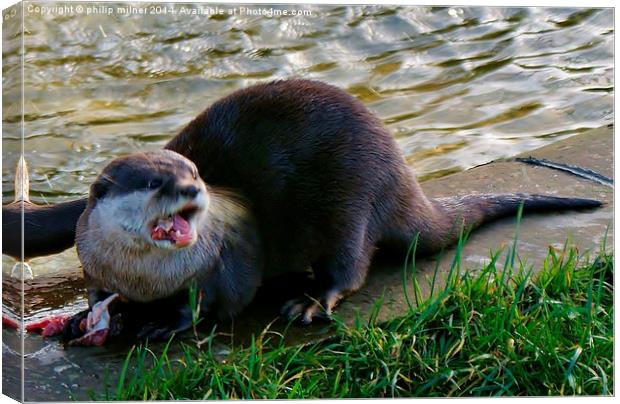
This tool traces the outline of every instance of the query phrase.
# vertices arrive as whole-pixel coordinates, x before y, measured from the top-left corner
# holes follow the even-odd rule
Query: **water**
[[[266,80],[302,77],[326,81],[350,92],[383,120],[397,140],[411,166],[422,180],[438,177],[535,148],[613,121],[613,9],[362,6],[278,6],[273,9],[299,10],[312,15],[286,17],[235,15],[212,16],[179,14],[181,4],[170,4],[158,10],[137,3],[133,5],[160,15],[121,14],[118,9],[123,3],[104,3],[104,10],[93,9],[90,14],[26,11],[24,82],[25,156],[30,165],[31,199],[38,203],[53,203],[83,196],[102,167],[114,157],[131,152],[159,149],[205,107],[233,90]],[[15,22],[5,20],[3,82],[3,203],[12,201],[14,167],[18,157],[21,130],[19,56],[21,36],[9,33]],[[64,276],[79,277],[79,265],[73,249],[62,254],[33,260],[31,265],[45,295],[26,307],[27,315],[36,317],[69,304],[84,305],[79,279],[57,294],[54,283]],[[3,256],[3,274],[6,281],[14,262]],[[226,11],[234,6],[221,5]]]

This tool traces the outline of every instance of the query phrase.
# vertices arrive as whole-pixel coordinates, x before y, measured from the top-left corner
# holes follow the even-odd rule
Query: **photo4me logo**
[[[139,5],[139,3],[129,4],[89,3],[54,3],[50,4],[40,3],[29,3],[26,10],[29,14],[56,15],[112,15],[116,14],[123,15],[162,15],[166,14],[175,15],[197,15],[208,16],[221,15],[242,16],[287,17],[301,16],[312,17],[312,10],[302,6],[296,7],[292,5],[288,8],[284,6],[269,7],[253,6],[238,6],[230,7],[214,5],[160,3]]]

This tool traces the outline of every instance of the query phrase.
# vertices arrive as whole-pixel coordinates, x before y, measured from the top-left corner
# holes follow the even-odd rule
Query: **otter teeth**
[[[173,227],[174,221],[173,223],[172,215],[167,216],[169,217],[157,219],[159,220],[158,221],[156,225],[156,229],[157,228],[163,229],[166,232],[170,231]]]

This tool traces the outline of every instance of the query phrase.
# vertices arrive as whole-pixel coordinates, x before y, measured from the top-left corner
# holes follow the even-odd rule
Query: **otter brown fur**
[[[414,236],[418,235],[418,253],[430,253],[454,241],[461,226],[473,227],[490,220],[515,212],[522,201],[526,210],[550,210],[595,207],[601,204],[593,200],[535,195],[471,195],[462,197],[431,199],[426,197],[393,138],[383,124],[360,102],[342,90],[321,82],[305,80],[288,80],[261,84],[237,91],[213,104],[184,128],[165,148],[183,155],[195,163],[204,181],[211,186],[233,188],[251,202],[263,247],[266,269],[270,271],[301,271],[311,266],[317,280],[311,293],[312,299],[301,298],[287,304],[284,312],[289,316],[301,315],[303,321],[308,322],[321,315],[320,305],[328,314],[342,297],[358,289],[365,280],[373,253],[378,247],[386,245],[406,250]]]

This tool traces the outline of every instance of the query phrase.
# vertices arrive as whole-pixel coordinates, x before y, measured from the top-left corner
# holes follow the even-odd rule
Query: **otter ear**
[[[101,199],[107,193],[108,189],[107,182],[103,181],[97,181],[91,185],[90,194],[96,199]]]

